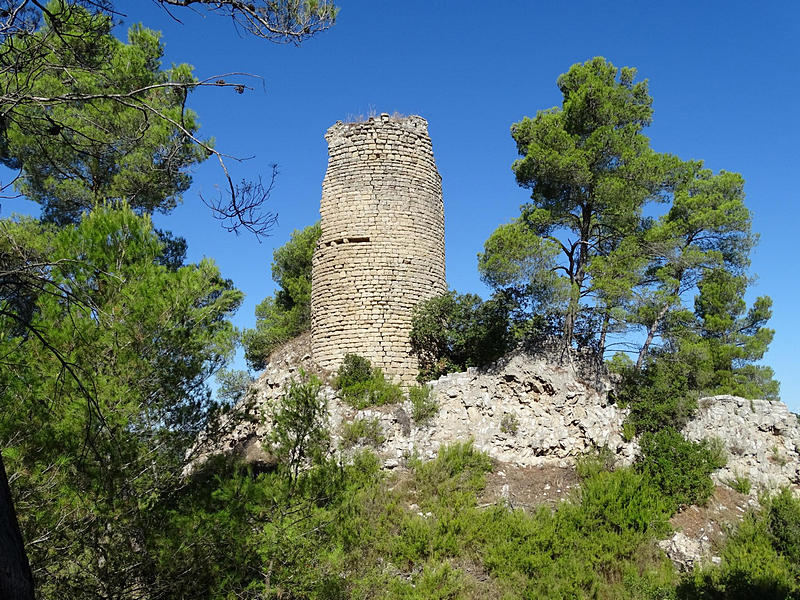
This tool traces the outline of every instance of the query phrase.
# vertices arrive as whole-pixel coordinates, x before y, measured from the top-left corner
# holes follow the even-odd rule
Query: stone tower
[[[426,120],[418,116],[398,118],[383,114],[358,123],[337,123],[328,130],[329,162],[323,185],[321,204],[321,236],[314,254],[312,272],[311,321],[313,358],[318,365],[332,371],[337,369],[347,352],[364,356],[388,375],[406,384],[412,384],[417,374],[417,360],[411,355],[409,337],[413,308],[421,301],[446,292],[444,238],[444,217],[440,175],[435,164]]]

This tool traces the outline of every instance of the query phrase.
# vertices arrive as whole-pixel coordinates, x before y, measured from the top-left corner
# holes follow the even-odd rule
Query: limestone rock
[[[719,483],[728,483],[739,477],[747,477],[752,485],[752,495],[761,490],[773,490],[785,486],[800,489],[800,426],[797,415],[790,412],[785,404],[779,401],[751,400],[728,395],[700,399],[697,414],[685,427],[683,433],[687,438],[695,441],[706,438],[715,437],[722,441],[728,455],[727,465],[714,473],[713,477]]]

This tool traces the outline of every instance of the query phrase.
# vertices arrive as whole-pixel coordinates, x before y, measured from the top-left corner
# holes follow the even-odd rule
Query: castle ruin
[[[384,114],[358,123],[335,123],[325,136],[329,146],[329,163],[323,183],[320,213],[322,233],[313,257],[311,311],[312,352],[315,363],[328,370],[336,370],[347,352],[364,356],[388,375],[406,384],[413,384],[418,368],[416,358],[411,353],[409,338],[413,308],[422,301],[446,292],[444,237],[444,215],[440,176],[435,164],[426,120],[419,116],[395,117]]]

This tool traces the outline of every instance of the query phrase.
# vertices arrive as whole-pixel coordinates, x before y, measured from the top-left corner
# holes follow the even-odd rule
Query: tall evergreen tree
[[[691,370],[699,388],[709,394],[732,394],[749,398],[778,399],[779,386],[770,367],[753,364],[762,359],[776,332],[766,326],[772,313],[771,309],[772,301],[768,296],[758,297],[749,309],[744,299],[748,281],[744,275],[737,275],[724,268],[716,268],[706,272],[698,284],[699,292],[695,299],[695,321],[687,329],[676,329],[672,334],[673,345]]]
[[[175,207],[190,184],[189,168],[208,157],[207,142],[195,143],[198,126],[195,113],[185,108],[188,91],[195,82],[190,65],[182,64],[163,71],[160,62],[164,49],[158,34],[139,25],[130,28],[127,45],[111,35],[112,17],[78,9],[56,1],[49,4],[42,27],[30,37],[7,37],[0,51],[7,59],[40,47],[46,50],[23,70],[0,72],[0,87],[8,88],[21,78],[27,80],[27,93],[36,98],[55,98],[49,101],[29,102],[7,108],[2,157],[4,165],[20,169],[21,174],[15,185],[22,195],[43,205],[43,218],[60,224],[76,222],[82,212],[112,199],[124,200],[138,212],[167,212]],[[92,98],[91,102],[70,102],[65,99],[84,96]]]
[[[56,230],[32,221],[2,222],[4,238],[22,245],[47,247],[49,283],[36,294],[29,324],[15,335],[16,319],[4,312],[0,321],[0,439],[8,472],[13,473],[16,504],[40,593],[46,597],[135,597],[142,586],[155,588],[157,559],[151,546],[160,519],[164,519],[171,495],[179,488],[187,452],[216,410],[204,381],[231,356],[236,334],[227,317],[238,307],[243,294],[233,289],[209,260],[172,271],[158,262],[161,247],[148,218],[136,216],[131,209],[99,208],[87,215],[79,225]]]
[[[662,199],[669,173],[680,165],[674,157],[654,153],[642,131],[652,120],[652,103],[646,81],[635,82],[636,70],[628,67],[618,69],[600,56],[584,63],[575,65],[557,80],[563,96],[562,107],[539,111],[534,119],[526,118],[511,127],[521,158],[514,163],[513,170],[519,185],[531,189],[531,202],[522,208],[522,222],[539,236],[548,238],[561,249],[561,260],[558,266],[570,289],[570,297],[563,321],[564,344],[572,344],[580,317],[592,317],[585,301],[596,294],[589,271],[592,258],[609,253],[639,225],[642,207],[649,201]]]
[[[627,300],[627,318],[630,324],[646,328],[646,336],[638,354],[636,366],[641,368],[655,339],[669,324],[674,312],[684,311],[683,296],[692,291],[710,270],[724,268],[736,275],[742,275],[749,265],[749,253],[758,238],[751,231],[751,214],[744,204],[744,181],[740,174],[723,171],[716,175],[696,161],[685,164],[683,180],[677,183],[670,208],[663,216],[648,222],[639,235],[631,236],[605,260],[597,261],[596,267],[606,282],[624,283],[632,293]]]

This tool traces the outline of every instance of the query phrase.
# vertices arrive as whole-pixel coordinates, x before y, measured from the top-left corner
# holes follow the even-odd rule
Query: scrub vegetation
[[[191,169],[219,151],[198,135],[198,117],[186,108],[186,96],[200,84],[186,63],[163,68],[160,34],[136,25],[123,42],[112,35],[113,3],[101,0],[53,0],[48,3],[10,1],[0,15],[0,162],[19,173],[17,191],[42,205],[42,218],[9,217],[0,221],[0,598],[61,599],[485,599],[642,599],[800,598],[800,501],[787,490],[763,497],[720,548],[721,561],[680,575],[655,543],[671,533],[669,520],[677,511],[706,502],[714,489],[709,475],[727,459],[716,441],[689,442],[678,433],[704,394],[723,393],[777,399],[778,387],[769,368],[758,364],[771,340],[769,297],[747,301],[749,254],[755,242],[740,175],[653,151],[643,131],[653,117],[647,82],[599,57],[573,66],[557,80],[564,102],[511,126],[520,157],[512,171],[531,199],[487,240],[477,266],[493,295],[488,299],[451,292],[417,307],[411,336],[423,384],[408,391],[414,424],[423,428],[439,410],[425,382],[453,370],[486,366],[516,347],[555,339],[564,350],[588,348],[620,378],[613,400],[630,409],[625,436],[638,439],[643,452],[633,466],[615,468],[601,449],[578,462],[579,487],[562,503],[526,509],[484,500],[488,475],[500,467],[468,441],[444,446],[431,461],[410,455],[395,472],[383,471],[373,449],[384,442],[379,420],[363,418],[341,427],[347,460],[335,449],[320,380],[300,372],[268,414],[272,429],[263,444],[274,462],[253,466],[231,456],[215,456],[188,473],[199,435],[222,436],[244,418],[232,405],[248,399],[249,376],[225,369],[240,342],[252,367],[260,369],[277,346],[309,328],[310,261],[320,233],[319,224],[297,232],[275,253],[271,273],[279,289],[257,307],[257,325],[241,337],[229,319],[244,297],[210,259],[185,264],[186,241],[153,227],[151,214],[171,211],[191,184]],[[299,41],[332,25],[337,9],[324,0],[263,2],[158,0],[178,11],[187,4],[222,11],[247,32],[275,41]],[[357,409],[405,402],[404,391],[365,359],[348,354],[334,381],[341,398]],[[259,183],[231,184],[228,202],[206,201],[230,230],[240,226],[262,235],[270,222],[253,213],[269,192]],[[610,338],[637,331],[644,342],[630,355],[607,356]],[[510,413],[501,418],[506,436],[518,434],[518,420]],[[207,383],[215,373],[222,379],[216,394]],[[739,478],[731,486],[747,492],[750,482]]]

